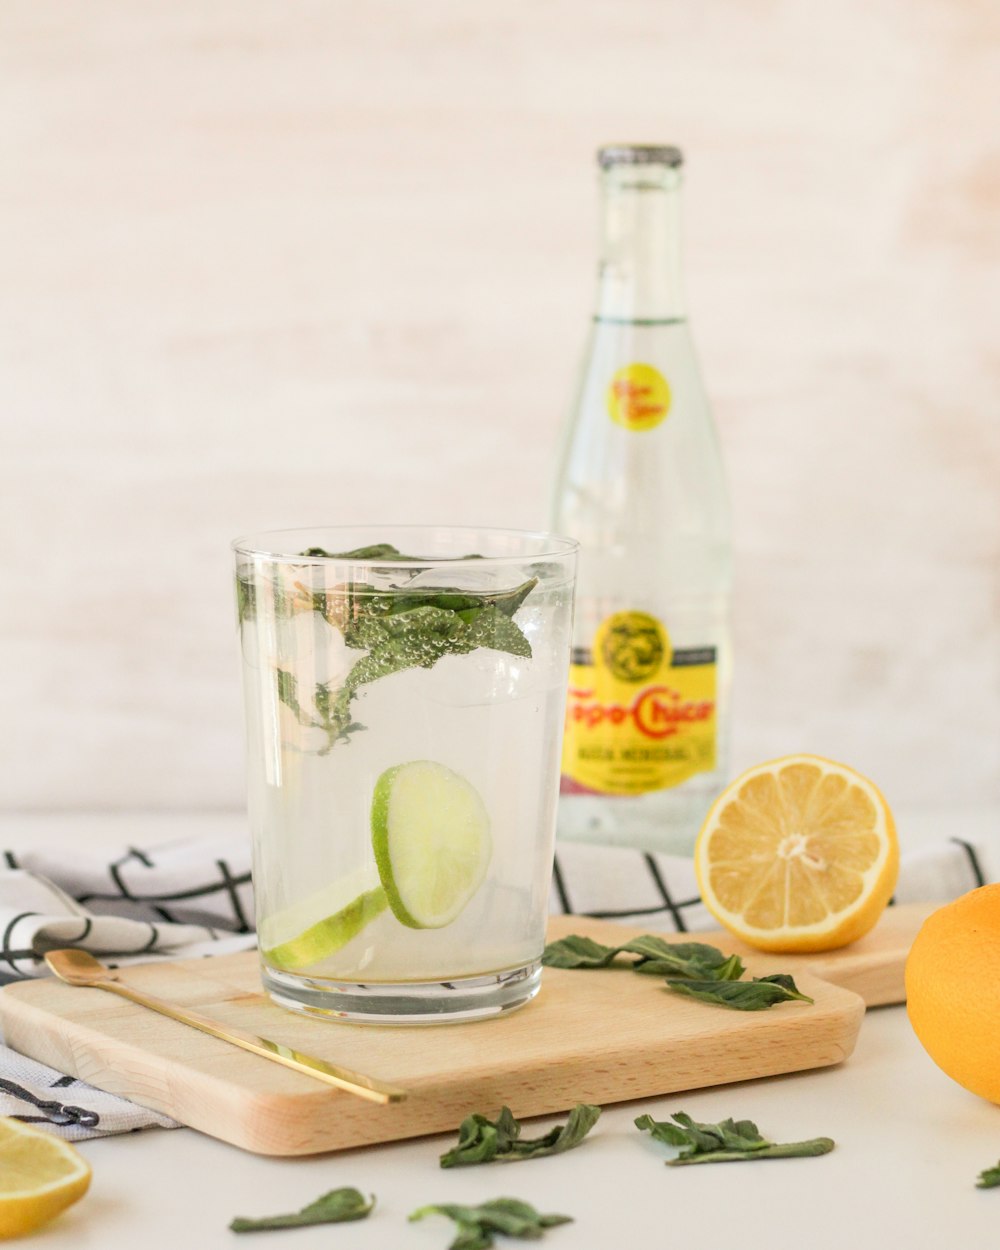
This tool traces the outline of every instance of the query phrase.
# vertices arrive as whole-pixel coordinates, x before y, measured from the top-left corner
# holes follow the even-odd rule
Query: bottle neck
[[[672,322],[686,319],[681,279],[679,227],[680,172],[675,168],[659,165],[616,166],[601,172],[601,237],[596,316],[598,320],[637,322]]]

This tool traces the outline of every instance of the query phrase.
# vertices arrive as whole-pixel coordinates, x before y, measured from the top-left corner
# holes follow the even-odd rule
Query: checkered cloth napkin
[[[68,848],[0,851],[0,983],[45,975],[44,952],[63,946],[83,946],[113,967],[162,959],[196,958],[255,947],[249,844],[245,837],[214,838],[201,837],[157,846],[128,846],[115,851]],[[717,927],[700,901],[690,860],[626,849],[562,843],[557,851],[550,910],[634,922],[652,930],[688,932]],[[0,1045],[0,1113],[48,1126],[57,1134],[75,1140],[151,1127],[178,1127],[167,1117],[96,1089]],[[954,839],[904,856],[895,898],[899,902],[946,899],[1000,877],[1000,843],[978,844]]]

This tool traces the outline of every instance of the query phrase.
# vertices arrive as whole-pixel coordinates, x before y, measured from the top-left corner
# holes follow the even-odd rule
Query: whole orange
[[[997,1061],[997,1042],[1000,1037],[1000,884],[990,884],[972,891],[935,911],[923,924],[910,951],[905,972],[908,1015],[916,1035],[934,1062],[960,1085],[990,1101],[1000,1104],[1000,1065]]]

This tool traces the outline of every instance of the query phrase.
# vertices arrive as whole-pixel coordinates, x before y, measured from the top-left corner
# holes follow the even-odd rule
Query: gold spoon
[[[406,1091],[372,1078],[303,1053],[282,1044],[230,1026],[225,1026],[197,1012],[175,1005],[135,988],[120,980],[117,971],[106,967],[86,951],[75,949],[61,949],[48,952],[44,959],[54,974],[69,985],[104,989],[212,1036],[363,1098],[381,1104],[395,1103],[406,1099]]]

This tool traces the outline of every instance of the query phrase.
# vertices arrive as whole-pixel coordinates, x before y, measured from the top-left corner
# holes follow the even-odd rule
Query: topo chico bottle
[[[602,226],[597,307],[561,456],[554,501],[554,526],[581,543],[575,632],[563,756],[558,825],[560,838],[689,853],[705,813],[724,783],[731,660],[731,536],[728,500],[717,436],[696,361],[681,292],[678,219],[681,153],[674,147],[617,146],[601,148]]]

